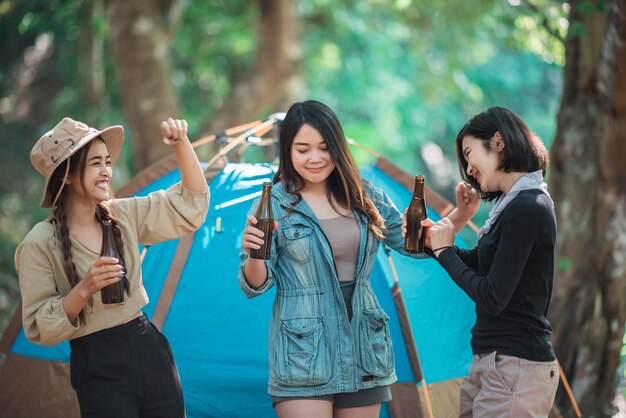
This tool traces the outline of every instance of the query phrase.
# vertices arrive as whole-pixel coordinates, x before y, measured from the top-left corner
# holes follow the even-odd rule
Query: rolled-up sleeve
[[[259,289],[255,289],[250,286],[245,278],[244,271],[244,267],[245,263],[250,256],[246,253],[241,256],[242,261],[240,265],[239,272],[239,283],[241,288],[246,295],[250,298],[258,296],[264,293],[268,290],[274,285],[275,281],[275,274],[272,267],[271,263],[266,260],[265,263],[267,270],[268,275],[267,280]]]
[[[70,323],[62,304],[63,298],[56,288],[53,269],[45,252],[40,249],[38,243],[25,241],[17,248],[15,258],[22,298],[22,317],[25,336],[34,343],[45,345],[55,345],[72,337],[79,328],[79,320]]]
[[[244,249],[240,249],[240,256],[241,262],[239,267],[238,276],[239,284],[244,293],[250,298],[258,296],[264,293],[272,287],[275,283],[276,278],[275,265],[277,257],[277,233],[275,230],[272,235],[272,242],[270,256],[269,260],[265,260],[265,264],[267,271],[267,280],[262,286],[257,289],[252,288],[247,281],[244,274],[244,268],[249,256],[248,252]],[[251,208],[248,213],[250,215],[254,215],[261,199],[256,199],[253,203]]]
[[[151,193],[148,196],[114,200],[112,206],[116,213],[127,217],[132,224],[137,225],[138,243],[149,245],[181,237],[198,229],[202,226],[208,213],[210,194],[209,190],[202,192],[191,191],[179,182],[166,190],[162,190]]]

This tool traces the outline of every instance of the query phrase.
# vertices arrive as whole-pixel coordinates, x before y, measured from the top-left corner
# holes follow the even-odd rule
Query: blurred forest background
[[[505,106],[517,112],[551,149],[550,188],[557,205],[559,236],[557,275],[551,317],[555,330],[553,343],[585,416],[612,416],[611,401],[624,370],[619,367],[625,323],[626,241],[626,8],[624,0],[442,0],[215,0],[211,1],[159,0],[0,0],[0,169],[0,331],[4,328],[20,299],[12,252],[30,228],[49,213],[38,208],[43,181],[31,166],[27,155],[37,139],[66,115],[99,128],[118,123],[126,127],[126,145],[114,175],[118,186],[167,153],[159,134],[159,122],[172,115],[189,120],[191,140],[285,110],[293,101],[312,98],[325,102],[337,112],[349,136],[374,149],[410,172],[425,172],[430,185],[450,199],[458,176],[452,139],[468,118],[492,105]],[[559,395],[564,416],[573,413],[564,395]],[[360,163],[368,163],[368,155],[354,150]]]

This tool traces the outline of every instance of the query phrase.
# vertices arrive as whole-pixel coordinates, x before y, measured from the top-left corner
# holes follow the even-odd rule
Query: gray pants
[[[546,362],[530,361],[516,357],[492,353],[475,355],[469,371],[469,376],[462,382],[460,390],[460,406],[459,417],[465,418],[470,417],[479,418],[483,417],[498,418],[504,417],[519,418],[526,418],[547,417],[553,404],[559,380],[558,367],[556,361]]]

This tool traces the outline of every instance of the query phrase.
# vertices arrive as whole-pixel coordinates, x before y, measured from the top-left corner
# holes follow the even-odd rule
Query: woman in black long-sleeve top
[[[472,331],[472,348],[474,357],[469,374],[461,386],[460,417],[546,417],[551,409],[558,383],[558,367],[549,337],[552,329],[547,317],[553,282],[556,224],[553,204],[543,180],[548,160],[547,150],[539,138],[531,132],[519,116],[507,109],[495,107],[475,116],[461,129],[456,139],[457,156],[462,177],[471,184],[483,200],[495,200],[494,206],[479,233],[481,237],[475,249],[463,250],[454,246],[455,228],[446,217],[436,223],[424,221],[429,227],[429,239],[433,254],[455,282],[476,304],[477,319]]]

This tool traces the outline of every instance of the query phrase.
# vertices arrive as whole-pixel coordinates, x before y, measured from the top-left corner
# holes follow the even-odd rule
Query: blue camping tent
[[[210,183],[211,193],[210,210],[204,225],[192,236],[152,246],[144,253],[143,278],[150,300],[144,311],[163,331],[170,341],[182,381],[188,417],[275,417],[266,388],[268,376],[267,332],[274,292],[252,299],[246,298],[237,284],[238,253],[245,216],[253,199],[259,196],[262,183],[273,175],[276,166],[269,164],[228,164],[212,171]],[[389,315],[399,380],[394,389],[394,401],[382,409],[381,416],[420,416],[424,410],[425,393],[419,384],[423,377],[428,384],[429,399],[436,416],[454,414],[458,405],[459,379],[466,375],[471,361],[470,330],[475,318],[473,303],[456,286],[434,260],[414,260],[392,252],[390,256],[381,248],[371,280],[382,306]],[[26,340],[22,331],[18,312],[0,344],[7,356],[4,366],[0,370],[0,409],[12,417],[35,416],[32,412],[45,407],[47,417],[77,417],[76,401],[68,379],[69,343],[51,347],[38,346]],[[362,175],[374,185],[383,188],[399,208],[405,207],[411,196],[405,184],[413,179],[386,161],[380,158],[376,166],[363,168]],[[141,195],[170,186],[179,180],[179,172],[168,169],[154,169],[139,182],[132,194]],[[429,216],[436,220],[448,204],[429,190]]]

